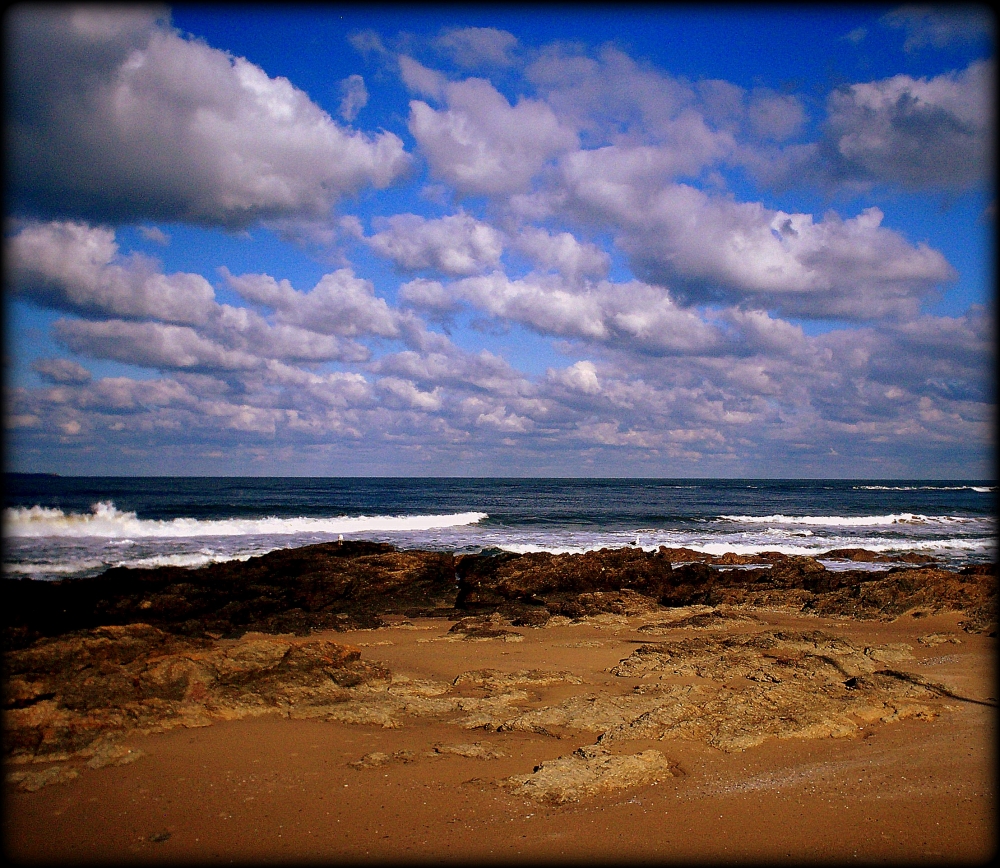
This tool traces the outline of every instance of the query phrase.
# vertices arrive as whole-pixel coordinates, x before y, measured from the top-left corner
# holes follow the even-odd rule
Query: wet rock
[[[656,750],[647,750],[637,754],[615,755],[603,748],[588,746],[579,749],[567,756],[541,763],[530,775],[513,776],[500,783],[517,795],[528,797],[544,803],[558,805],[614,790],[646,785],[675,776],[678,772],[678,765]]]
[[[967,630],[979,632],[995,628],[996,604],[996,581],[992,574],[970,573],[955,573],[938,568],[895,568],[883,574],[876,573],[865,581],[845,582],[823,594],[817,594],[808,604],[808,610],[823,615],[844,615],[861,619],[872,618],[893,619],[919,607],[927,613],[946,611],[963,611],[971,615],[964,626]]]
[[[511,601],[537,604],[554,595],[576,595],[598,591],[616,591],[627,588],[657,599],[671,570],[671,562],[658,553],[649,553],[640,549],[624,548],[572,555],[566,554],[531,553],[522,555],[470,556],[462,559],[458,566],[459,588],[455,608],[495,607]]]
[[[169,632],[204,638],[215,636],[237,638],[249,630],[304,635],[316,629],[353,629],[380,626],[380,615],[393,612],[424,614],[450,612],[455,598],[455,558],[451,553],[400,551],[388,545],[364,542],[335,542],[276,551],[247,560],[214,564],[194,570],[171,567],[151,569],[115,568],[93,578],[49,582],[9,581],[5,590],[7,622],[4,637],[7,649],[24,648],[37,638],[101,626],[144,622]]]

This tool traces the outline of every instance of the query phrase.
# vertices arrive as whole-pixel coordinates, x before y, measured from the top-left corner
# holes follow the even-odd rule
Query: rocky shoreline
[[[732,604],[797,606],[804,612],[866,618],[892,618],[918,606],[930,611],[957,610],[966,614],[966,629],[981,632],[996,629],[996,566],[976,563],[956,571],[943,569],[926,556],[908,554],[888,556],[859,549],[834,550],[814,558],[773,553],[712,556],[686,549],[661,547],[655,553],[636,548],[608,549],[581,554],[509,553],[470,555],[396,549],[386,544],[347,541],[280,550],[243,561],[230,561],[198,568],[113,568],[94,578],[44,582],[27,579],[6,582],[5,652],[23,649],[40,639],[103,626],[145,623],[173,634],[206,639],[237,638],[249,631],[306,635],[315,630],[341,630],[380,626],[383,615],[429,616],[455,619],[497,612],[519,626],[541,626],[555,614],[571,617],[616,610],[615,593],[634,592],[661,606]],[[861,564],[879,563],[888,569],[826,569],[820,561],[830,559]]]
[[[590,734],[597,742],[503,784],[520,793],[558,803],[591,791],[670,774],[670,762],[656,751],[625,755],[608,751],[638,739],[694,738],[720,750],[743,750],[767,739],[848,735],[867,722],[936,716],[955,693],[898,665],[912,659],[906,648],[858,645],[823,630],[774,630],[756,616],[766,610],[805,616],[882,621],[957,612],[965,632],[996,636],[996,573],[992,564],[949,571],[920,556],[883,556],[861,550],[830,551],[823,558],[884,564],[887,568],[827,570],[817,559],[776,554],[714,557],[683,549],[619,549],[568,555],[498,553],[473,555],[401,550],[375,543],[341,541],[198,568],[113,569],[95,578],[54,582],[8,581],[6,597],[4,707],[6,760],[14,765],[7,778],[25,791],[74,778],[80,761],[91,767],[132,762],[137,754],[122,743],[130,735],[270,714],[393,728],[409,719],[433,717],[472,731]],[[571,672],[534,668],[511,672],[469,669],[448,682],[420,681],[395,672],[331,632],[398,630],[415,618],[448,626],[434,642],[522,642],[528,631],[577,623],[618,624],[635,632],[637,647],[608,671],[623,688],[596,693]],[[922,644],[961,642],[958,636],[929,634]]]

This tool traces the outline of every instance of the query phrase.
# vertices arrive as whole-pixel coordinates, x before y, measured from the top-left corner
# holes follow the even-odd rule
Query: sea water
[[[569,552],[636,546],[652,551],[660,546],[685,547],[710,554],[776,552],[816,556],[836,548],[863,548],[883,553],[917,552],[952,567],[996,560],[995,485],[988,481],[592,479],[268,478],[69,477],[8,474],[3,518],[4,574],[9,578],[56,579],[94,575],[112,566],[149,567],[167,565],[190,567],[259,555],[272,550],[340,539],[373,540],[405,548],[454,551]],[[826,559],[827,568],[857,567],[850,562]]]

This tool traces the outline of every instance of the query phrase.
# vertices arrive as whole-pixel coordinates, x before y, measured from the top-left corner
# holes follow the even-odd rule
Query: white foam
[[[198,553],[188,553],[186,554],[177,554],[161,555],[116,562],[113,566],[123,566],[135,568],[153,568],[165,566],[172,566],[188,568],[195,568],[211,564],[232,561],[246,561],[255,555],[251,554],[229,555]]]
[[[846,516],[789,516],[778,514],[763,516],[737,515],[722,515],[719,519],[741,523],[822,526],[827,527],[850,527],[885,526],[902,524],[963,523],[974,521],[974,519],[952,516],[930,516],[908,513],[850,517]]]
[[[4,574],[33,576],[40,575],[70,575],[107,567],[108,565],[105,561],[97,559],[86,559],[84,560],[73,560],[62,563],[3,563],[3,570]]]
[[[865,485],[863,486],[855,486],[855,490],[899,491],[916,491],[920,490],[933,491],[961,491],[965,490],[972,491],[979,493],[991,493],[995,491],[995,486],[976,486],[972,485],[952,486],[895,486],[873,485]]]
[[[185,538],[209,536],[226,536],[365,533],[421,531],[475,524],[487,518],[488,514],[479,512],[416,516],[311,517],[203,520],[190,518],[163,520],[139,519],[135,512],[120,512],[111,501],[93,504],[90,514],[66,513],[59,509],[38,506],[9,508],[4,511],[4,535],[13,537],[142,538]]]

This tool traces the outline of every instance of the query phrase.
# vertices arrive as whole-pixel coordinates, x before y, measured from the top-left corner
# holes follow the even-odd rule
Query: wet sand
[[[759,626],[796,630],[822,630],[861,645],[908,644],[913,658],[895,667],[946,686],[953,696],[932,700],[937,717],[865,724],[852,737],[768,739],[757,747],[727,752],[693,739],[631,740],[612,747],[619,753],[659,750],[677,765],[674,776],[557,805],[538,802],[496,783],[595,742],[595,733],[568,729],[550,733],[462,728],[451,715],[406,717],[399,727],[289,719],[274,714],[128,738],[126,743],[144,754],[129,765],[79,769],[79,777],[29,793],[6,784],[5,835],[7,856],[23,862],[400,861],[789,861],[982,862],[995,852],[996,639],[961,631],[957,613],[884,623],[754,611]],[[365,660],[382,663],[397,677],[448,683],[469,670],[555,670],[574,673],[580,683],[556,683],[531,690],[533,708],[559,702],[574,693],[625,692],[631,683],[608,672],[650,636],[636,632],[649,615],[601,617],[520,630],[522,641],[455,641],[444,619],[398,619],[395,627],[319,634],[360,647]],[[916,640],[934,632],[961,640],[930,646]],[[357,764],[377,751],[388,761]],[[676,636],[709,635],[708,631],[678,630]]]

